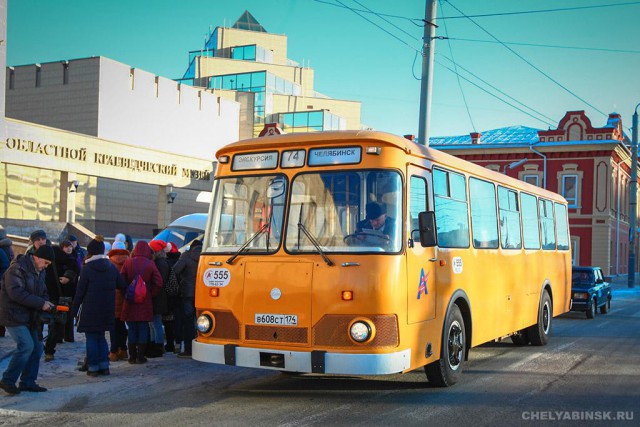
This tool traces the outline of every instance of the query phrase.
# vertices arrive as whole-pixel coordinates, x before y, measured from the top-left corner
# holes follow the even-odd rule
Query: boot
[[[164,348],[167,352],[173,352],[175,347],[174,346],[174,323],[173,319],[168,321],[163,321],[164,328],[165,332],[166,344]]]
[[[109,361],[114,362],[119,360],[118,354],[114,352],[110,352],[108,356]]]
[[[143,364],[147,362],[147,358],[145,357],[146,347],[147,349],[147,344],[137,344],[137,358],[135,363],[139,364]],[[131,350],[130,348],[130,352],[131,354]]]
[[[129,351],[129,355],[128,362],[131,364],[135,364],[137,360],[137,351],[136,344],[129,344],[128,347]]]
[[[147,348],[146,357],[151,358],[163,357],[163,351],[162,344],[153,343],[149,343]]]
[[[118,360],[127,360],[128,358],[128,356],[126,348],[119,348],[117,352]]]

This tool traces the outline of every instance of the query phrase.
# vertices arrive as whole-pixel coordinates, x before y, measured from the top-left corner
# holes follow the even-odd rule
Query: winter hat
[[[74,235],[68,235],[67,240],[69,240],[71,242],[78,241],[78,238]]]
[[[60,245],[60,247],[65,248],[63,247],[72,246],[72,244],[70,240],[64,240]]]
[[[120,249],[121,250],[125,250],[126,248],[124,241],[115,240],[111,247],[112,250]]]
[[[164,252],[169,253],[170,251],[171,253],[174,246],[171,242],[167,242],[167,244],[165,248],[164,247]]]
[[[0,227],[0,240],[5,238],[7,237],[6,232],[3,226],[1,224]]]
[[[110,251],[112,246],[111,245],[109,242],[104,242],[105,247],[104,254],[106,254]]]
[[[369,220],[373,220],[378,218],[385,213],[382,206],[379,203],[375,202],[371,202],[366,205],[365,209],[366,213],[366,219]]]
[[[154,252],[160,252],[164,250],[164,249],[167,245],[167,243],[161,240],[156,240],[149,241],[149,245]]]
[[[203,244],[201,240],[196,239],[191,242],[191,246],[190,247],[202,246]]]
[[[90,241],[87,247],[87,251],[89,256],[98,255],[103,255],[105,251],[104,237],[100,235],[96,235],[94,239]]]
[[[44,245],[40,247],[32,254],[35,256],[39,258],[47,260],[51,262],[55,262],[55,257],[53,249],[50,246]]]
[[[31,242],[35,242],[37,240],[42,238],[46,239],[47,237],[46,232],[43,230],[37,230],[33,232],[32,232],[30,236],[30,240]]]
[[[122,233],[117,233],[114,240],[115,241],[125,242],[126,240],[126,238],[124,234]]]

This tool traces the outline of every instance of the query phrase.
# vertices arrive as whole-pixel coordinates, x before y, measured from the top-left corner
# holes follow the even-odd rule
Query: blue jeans
[[[163,331],[162,314],[154,314],[153,322],[148,322],[151,329],[151,339],[153,343],[160,344],[164,344],[164,336]]]
[[[142,321],[129,321],[126,322],[128,329],[128,339],[130,345],[135,344],[147,344],[149,336],[148,322]]]
[[[86,340],[86,346],[88,370],[94,372],[103,369],[109,369],[109,361],[108,357],[109,349],[105,336],[105,332],[85,332]]]
[[[43,353],[43,345],[39,338],[39,332],[37,327],[19,326],[8,326],[6,329],[17,345],[16,349],[7,368],[2,376],[2,382],[15,385],[16,381],[20,378],[20,383],[25,386],[30,387],[35,385],[39,370],[40,359]]]

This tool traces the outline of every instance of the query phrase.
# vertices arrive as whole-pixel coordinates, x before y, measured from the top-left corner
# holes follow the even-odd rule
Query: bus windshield
[[[237,251],[246,252],[273,253],[279,248],[281,240],[287,188],[287,181],[285,175],[264,175],[262,176],[236,177],[216,180],[214,187],[213,206],[210,216],[211,227],[206,251],[232,253]]]
[[[285,249],[290,252],[316,252],[318,248],[311,239],[313,238],[325,252],[386,252],[397,253],[401,248],[401,220],[402,187],[400,174],[396,171],[380,170],[368,170],[366,171],[350,171],[307,173],[296,176],[292,181],[290,207],[288,219]]]

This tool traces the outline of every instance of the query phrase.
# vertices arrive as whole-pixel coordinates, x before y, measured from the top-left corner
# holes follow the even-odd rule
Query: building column
[[[167,227],[171,221],[172,211],[172,207],[176,196],[173,190],[173,186],[169,184],[165,186],[158,186],[158,210],[157,208],[158,216],[158,220],[157,225],[159,229],[163,229]]]
[[[59,222],[75,223],[76,217],[76,197],[78,186],[77,174],[73,172],[61,172],[60,179],[60,191]]]

